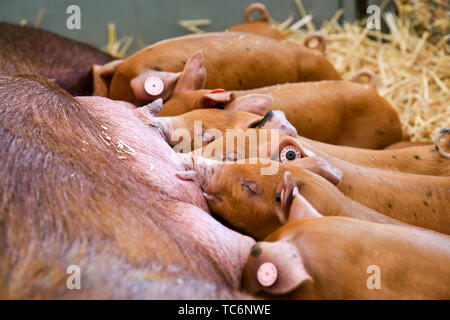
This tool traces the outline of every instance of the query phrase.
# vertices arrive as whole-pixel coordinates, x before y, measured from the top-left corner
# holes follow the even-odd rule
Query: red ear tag
[[[163,81],[160,78],[152,76],[145,80],[144,87],[145,90],[148,94],[152,96],[156,96],[162,93],[164,89],[164,85]]]
[[[209,101],[208,106],[210,108],[214,108],[218,103],[222,103],[221,102],[215,101],[211,101],[213,100]],[[210,93],[225,93],[226,91],[226,90],[219,88],[217,89],[213,89],[215,90],[210,91]]]

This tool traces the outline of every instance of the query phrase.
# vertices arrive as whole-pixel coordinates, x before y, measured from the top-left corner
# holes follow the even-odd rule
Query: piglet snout
[[[193,167],[194,169],[198,174],[202,183],[200,185],[205,186],[212,176],[214,171],[214,166],[217,165],[218,161],[213,160],[205,158],[201,156],[197,156],[192,158],[193,162]]]
[[[193,154],[192,152],[186,153],[177,152],[176,155],[180,163],[182,163],[186,168],[190,170],[194,170]]]
[[[201,156],[196,156],[191,152],[189,153],[177,153],[177,156],[180,162],[186,167],[187,171],[183,171],[177,172],[177,176],[181,179],[185,180],[198,181],[202,187],[205,186],[210,179],[214,170],[214,166],[219,162],[214,160],[208,159]]]
[[[202,157],[203,156],[192,156],[193,163],[193,167],[197,175],[197,180],[202,188],[203,192],[203,195],[207,201],[212,202],[218,202],[223,201],[219,198],[218,198],[211,193],[211,185],[208,185],[211,180],[215,170],[215,166],[221,162]]]
[[[176,153],[176,155],[180,163],[185,167],[186,171],[178,171],[176,174],[177,177],[183,180],[196,182],[197,183],[202,184],[202,180],[194,169],[193,155],[191,151],[190,153]]]

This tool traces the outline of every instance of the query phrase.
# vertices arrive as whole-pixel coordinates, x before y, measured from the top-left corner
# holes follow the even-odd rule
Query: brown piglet
[[[226,90],[248,89],[289,82],[328,80],[337,80],[342,78],[320,50],[306,47],[292,42],[276,40],[254,34],[233,32],[218,32],[184,36],[162,41],[141,50],[122,61],[118,60],[102,66],[95,66],[94,73],[95,95],[106,96],[112,99],[128,101],[136,105],[142,105],[160,98],[166,101],[173,93],[204,88],[222,88]]]
[[[264,4],[258,3],[253,3],[248,6],[245,12],[246,22],[234,25],[228,28],[227,31],[236,32],[244,32],[257,34],[275,39],[282,40],[286,38],[281,31],[274,26],[269,22],[270,16],[269,12]],[[251,14],[256,11],[259,12],[260,15],[258,19],[252,19]]]
[[[323,158],[311,156],[282,163],[264,159],[250,158],[233,162],[227,159],[223,162],[192,155],[190,160],[188,155],[182,159],[194,172],[187,179],[193,177],[199,179],[206,199],[214,212],[236,227],[250,233],[260,239],[268,234],[287,221],[287,213],[283,210],[280,197],[283,187],[285,171],[290,172],[300,193],[324,215],[349,216],[356,214],[358,218],[379,222],[392,223],[393,219],[409,224],[437,231],[443,233],[450,234],[448,210],[450,203],[450,177],[440,177],[408,174],[356,166],[341,160]],[[354,200],[370,209],[359,209],[354,211]],[[353,201],[343,200],[347,197]]]
[[[260,100],[249,101],[248,103],[259,103],[263,96],[267,96],[265,109],[270,110],[280,110],[284,112],[288,121],[296,128],[299,135],[315,140],[332,144],[373,149],[381,149],[403,139],[403,130],[398,114],[388,101],[381,97],[372,83],[376,77],[372,72],[365,70],[364,75],[369,75],[371,81],[369,85],[343,81],[329,81],[293,83],[243,91],[204,90],[177,92],[164,105],[159,116],[165,116],[178,115],[194,109],[200,109],[213,107],[234,110],[239,110],[236,106],[236,102],[250,95],[254,97],[261,96]]]
[[[152,123],[157,126],[164,135],[169,145],[176,148],[176,151],[189,152],[198,148],[204,146],[217,139],[231,129],[247,129],[252,128],[271,129],[275,129],[288,136],[296,137],[297,133],[295,129],[286,119],[282,111],[271,111],[265,114],[265,101],[264,97],[254,97],[249,95],[237,100],[234,105],[240,110],[224,110],[212,108],[194,110],[177,116],[155,117],[152,119]],[[162,99],[157,100],[137,110],[145,109],[154,116],[158,113],[162,105]],[[260,100],[261,104],[254,102],[255,99]]]
[[[195,152],[198,155],[221,161],[224,160],[223,154],[231,154],[235,156],[230,160],[243,159],[257,156],[285,162],[308,156],[317,156],[327,159],[336,158],[360,166],[407,173],[436,176],[450,176],[450,160],[442,156],[433,145],[419,146],[399,149],[375,150],[332,145],[316,141],[299,136],[288,136],[281,132],[267,131],[255,127],[255,129],[228,129],[223,136],[213,138],[214,140]],[[442,150],[446,147],[441,144],[438,148]],[[291,158],[287,155],[291,150]]]
[[[253,246],[244,272],[243,281],[244,287],[247,292],[266,298],[301,299],[447,299],[450,295],[450,237],[432,231],[404,226],[382,224],[349,218],[337,217],[298,219],[287,224],[267,237],[264,242],[257,243]]]

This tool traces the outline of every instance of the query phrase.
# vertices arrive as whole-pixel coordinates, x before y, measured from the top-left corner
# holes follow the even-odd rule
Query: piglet
[[[207,90],[187,91],[174,93],[171,99],[165,103],[161,111],[160,116],[177,115],[195,109],[201,109],[214,107],[235,110],[235,101],[249,95],[254,97],[258,95],[267,96],[272,99],[266,99],[265,109],[270,110],[280,110],[284,112],[288,121],[296,128],[299,135],[315,140],[332,144],[372,149],[381,149],[404,138],[402,127],[398,114],[388,101],[379,95],[376,89],[376,77],[374,73],[368,70],[361,70],[355,74],[354,81],[367,75],[371,81],[367,84],[342,81],[329,81],[292,83],[242,91]],[[253,100],[248,103],[260,103],[260,100]]]
[[[441,177],[407,174],[357,166],[332,157],[326,159],[316,156],[306,156],[305,151],[300,149],[293,139],[280,140],[279,154],[272,155],[271,159],[283,159],[282,153],[286,150],[293,153],[292,157],[286,153],[286,161],[278,162],[261,158],[250,158],[230,163],[228,158],[231,154],[229,149],[223,150],[225,161],[209,160],[191,153],[192,163],[185,163],[201,177],[203,191],[207,196],[208,204],[214,212],[238,228],[250,233],[260,239],[288,220],[285,212],[281,211],[280,196],[285,172],[290,171],[301,194],[321,212],[326,215],[336,215],[353,216],[374,221],[391,223],[395,220],[444,233],[450,234],[450,218],[447,213],[450,202],[449,194],[450,186],[450,177]],[[342,201],[346,197],[361,204],[371,210],[355,208],[352,202]],[[339,204],[346,203],[343,208]],[[380,219],[383,216],[390,219]]]
[[[283,112],[278,110],[267,112],[264,106],[265,100],[271,97],[249,95],[238,99],[234,103],[235,110],[224,110],[211,108],[194,110],[177,116],[163,117],[155,117],[154,121],[159,127],[164,134],[169,145],[173,147],[178,146],[177,151],[188,152],[192,150],[206,145],[225,134],[227,130],[238,129],[258,128],[263,129],[275,129],[282,133],[295,138],[297,135],[296,129],[287,121]],[[162,105],[162,99],[158,99],[144,107],[148,109],[151,105],[153,115],[157,114]],[[261,105],[253,100],[261,100]]]
[[[413,144],[413,146],[401,148],[390,148],[383,150],[374,150],[332,145],[319,142],[299,136],[296,139],[303,148],[307,148],[319,156],[328,158],[335,157],[360,166],[375,168],[386,170],[423,175],[438,176],[450,176],[450,160],[441,155],[432,144]]]
[[[278,40],[284,40],[286,38],[282,31],[277,28],[270,23],[270,14],[264,4],[260,3],[253,3],[247,7],[245,12],[246,22],[234,25],[228,28],[226,31],[239,32],[244,32],[256,34]],[[326,47],[326,38],[319,32],[312,32],[305,38],[304,43],[307,47],[314,49],[319,49],[323,53],[325,53]],[[256,11],[260,13],[259,19],[252,19],[251,14]],[[316,40],[317,44],[315,47],[310,46],[311,42]]]
[[[143,105],[159,98],[166,100],[174,93],[204,88],[222,88],[226,90],[241,89],[248,89],[289,82],[328,80],[342,79],[320,49],[311,49],[293,42],[276,40],[254,34],[234,32],[219,32],[190,35],[161,41],[142,50],[122,61],[115,61],[96,68],[94,72],[94,80],[97,89],[94,94]]]
[[[193,171],[187,173],[183,172],[178,174],[181,179],[194,180],[201,185],[205,197],[211,210],[239,230],[250,235],[259,240],[263,239],[288,221],[291,214],[290,209],[293,199],[294,189],[300,190],[301,194],[324,215],[337,216],[348,216],[382,223],[401,224],[401,222],[383,215],[347,197],[334,186],[342,181],[342,171],[328,163],[325,159],[317,157],[309,157],[297,162],[295,166],[257,159],[249,159],[244,162],[231,162],[229,158],[223,162],[189,154],[179,155],[180,160]],[[228,152],[225,157],[233,157]],[[299,217],[294,211],[293,217]]]
[[[242,159],[252,157],[251,152],[260,157],[275,156],[282,161],[292,160],[304,156],[318,156],[327,159],[337,158],[358,166],[422,175],[439,176],[450,176],[450,159],[446,159],[436,150],[434,145],[417,146],[398,149],[378,150],[373,150],[333,145],[312,140],[298,135],[292,139],[282,133],[278,133],[278,142],[271,147],[271,139],[277,136],[276,132],[265,132],[255,128],[257,130],[248,130],[228,129],[222,137],[216,137],[214,141],[206,145],[202,149],[196,150],[196,154],[219,160],[223,160],[222,154],[215,152],[220,149],[232,152],[237,156],[231,160]],[[242,139],[238,140],[239,144],[227,144],[239,137],[255,137],[247,140]],[[263,150],[271,150],[271,154],[264,154]],[[439,150],[446,146],[441,144]],[[267,136],[267,141],[262,139]],[[285,146],[286,141],[291,141]]]
[[[244,273],[243,279],[244,287],[248,292],[267,298],[306,299],[447,299],[450,295],[450,237],[432,231],[404,226],[381,224],[351,218],[333,217],[298,219],[289,223],[252,247]]]

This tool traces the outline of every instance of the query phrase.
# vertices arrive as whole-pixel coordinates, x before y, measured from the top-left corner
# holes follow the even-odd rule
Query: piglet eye
[[[281,150],[280,154],[280,158],[281,162],[285,163],[297,159],[302,158],[302,155],[298,148],[297,148],[294,146],[287,146]]]
[[[241,185],[243,186],[243,188],[253,193],[255,193],[254,190],[252,190],[251,186],[245,184]]]
[[[253,194],[259,194],[261,193],[261,189],[258,184],[255,181],[244,179],[241,184],[243,189]]]

